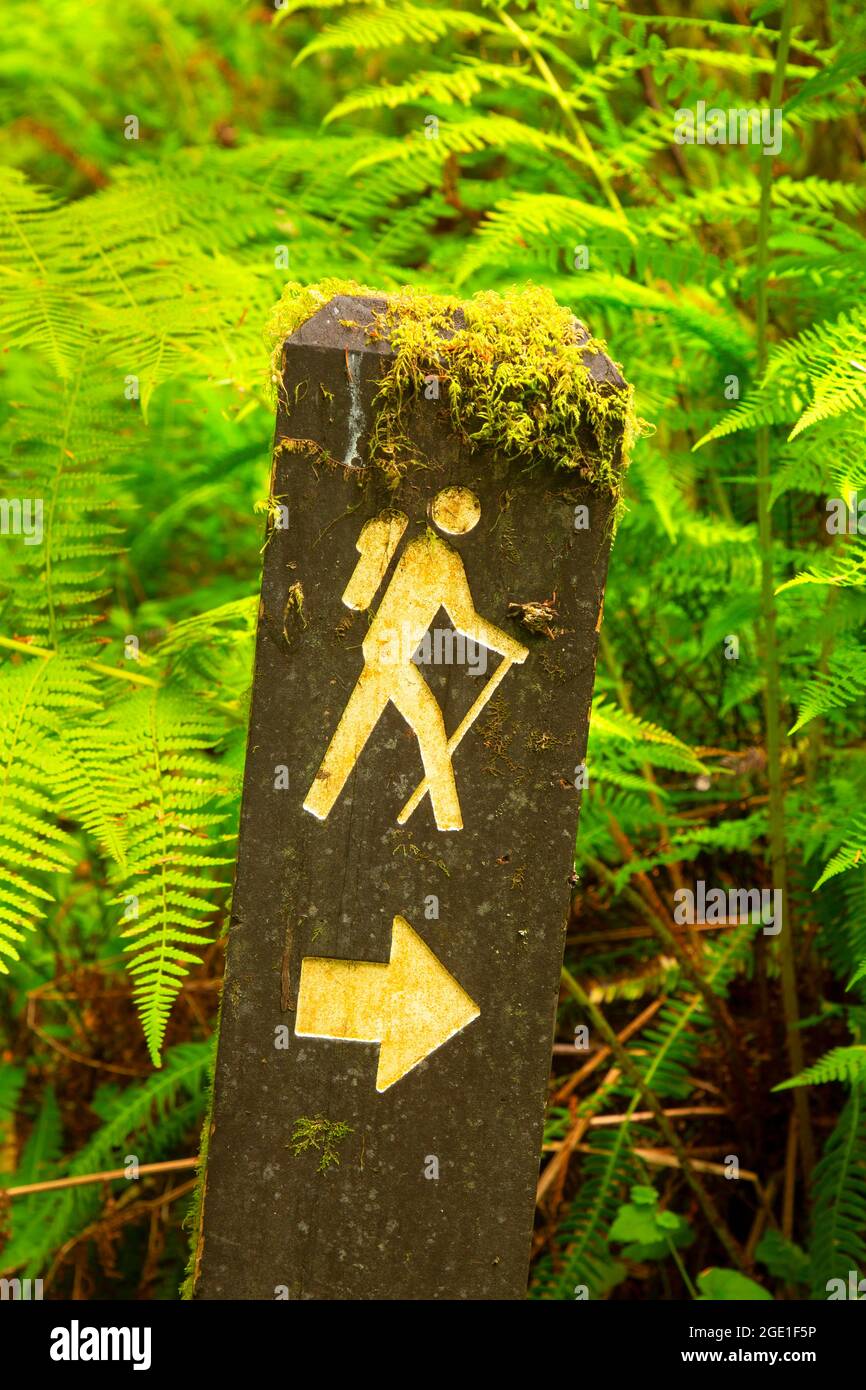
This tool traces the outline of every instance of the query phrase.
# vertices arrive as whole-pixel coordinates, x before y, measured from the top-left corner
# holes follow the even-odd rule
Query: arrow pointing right
[[[302,961],[295,1030],[297,1036],[328,1038],[380,1044],[376,1089],[382,1093],[422,1060],[480,1015],[479,1008],[402,916],[394,916],[390,960],[387,964],[307,957]]]

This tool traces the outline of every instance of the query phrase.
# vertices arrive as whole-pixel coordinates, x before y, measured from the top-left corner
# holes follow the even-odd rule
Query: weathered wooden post
[[[202,1299],[520,1298],[525,1290],[543,1117],[606,568],[630,408],[628,387],[584,329],[540,290],[506,299],[482,295],[461,308],[415,296],[334,295],[284,343],[239,853],[201,1220],[195,1246],[195,1292]]]

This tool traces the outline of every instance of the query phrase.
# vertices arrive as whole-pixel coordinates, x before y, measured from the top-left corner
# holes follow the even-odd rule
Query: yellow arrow
[[[297,1036],[327,1038],[380,1044],[376,1089],[382,1093],[418,1063],[480,1015],[478,1007],[401,915],[394,916],[390,961],[386,964],[308,957],[302,960],[295,1030]]]

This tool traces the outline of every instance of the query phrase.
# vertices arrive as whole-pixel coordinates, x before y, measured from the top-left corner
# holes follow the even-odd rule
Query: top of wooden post
[[[373,353],[379,355],[392,355],[393,351],[387,329],[380,327],[377,336],[371,338],[367,332],[379,316],[379,325],[394,297],[385,295],[377,296],[362,294],[338,293],[297,327],[284,341],[284,345],[297,345]],[[590,343],[582,357],[594,380],[599,384],[608,384],[619,391],[626,387],[626,382],[615,363],[594,342],[587,326],[574,316],[575,343]],[[457,306],[454,312],[453,331],[466,328],[466,318],[462,308]],[[445,340],[452,334],[442,334]]]
[[[405,410],[441,400],[440,429],[448,428],[473,449],[491,448],[502,457],[524,458],[527,468],[573,472],[619,499],[635,423],[631,389],[599,340],[545,289],[532,285],[504,296],[484,291],[465,301],[407,290],[385,295],[354,284],[328,280],[318,287],[288,286],[275,319],[275,335],[280,346],[281,437],[318,438],[336,459],[354,463],[375,461],[368,451],[360,460],[352,440],[334,450],[330,439],[337,416],[357,423],[371,409],[376,420],[374,454],[384,443],[385,464],[393,471],[405,425]],[[319,372],[319,391],[308,389]],[[321,401],[335,403],[323,411]],[[346,377],[350,396],[344,399]]]

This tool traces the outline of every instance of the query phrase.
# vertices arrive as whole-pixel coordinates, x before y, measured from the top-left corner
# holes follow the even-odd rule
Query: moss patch
[[[455,433],[472,447],[489,448],[510,457],[523,457],[528,468],[569,469],[620,498],[630,447],[641,425],[634,413],[632,387],[616,381],[609,372],[594,377],[587,361],[606,350],[602,342],[588,338],[570,311],[560,306],[546,288],[532,286],[504,295],[483,291],[467,301],[405,289],[388,295],[387,307],[363,326],[369,339],[387,338],[395,354],[380,383],[370,441],[370,461],[399,478],[413,462],[406,413],[438,383],[439,398],[447,404]],[[383,293],[351,281],[325,280],[314,286],[287,285],[269,326],[274,348],[273,379],[279,381],[279,355],[283,340],[338,294],[384,298]]]
[[[296,282],[289,282],[284,288],[280,299],[273,309],[265,331],[271,354],[271,383],[275,388],[280,382],[281,350],[285,339],[293,334],[299,327],[338,295],[357,295],[383,297],[383,292],[360,284],[352,280],[329,277],[307,287]]]
[[[213,1126],[214,1082],[219,1031],[222,1007],[221,1001],[215,1030],[213,1052],[209,1069],[206,1110],[202,1126],[200,1146],[196,1170],[197,1178],[190,1205],[184,1219],[183,1227],[190,1232],[190,1250],[183,1283],[180,1289],[181,1300],[193,1300],[195,1293],[203,1246],[203,1221],[206,1190],[209,1144]]]
[[[319,1115],[314,1117],[300,1117],[295,1122],[290,1146],[294,1155],[298,1156],[311,1148],[319,1152],[320,1156],[317,1171],[323,1173],[331,1166],[338,1166],[340,1162],[339,1145],[354,1131],[352,1127],[343,1122],[330,1121]]]

